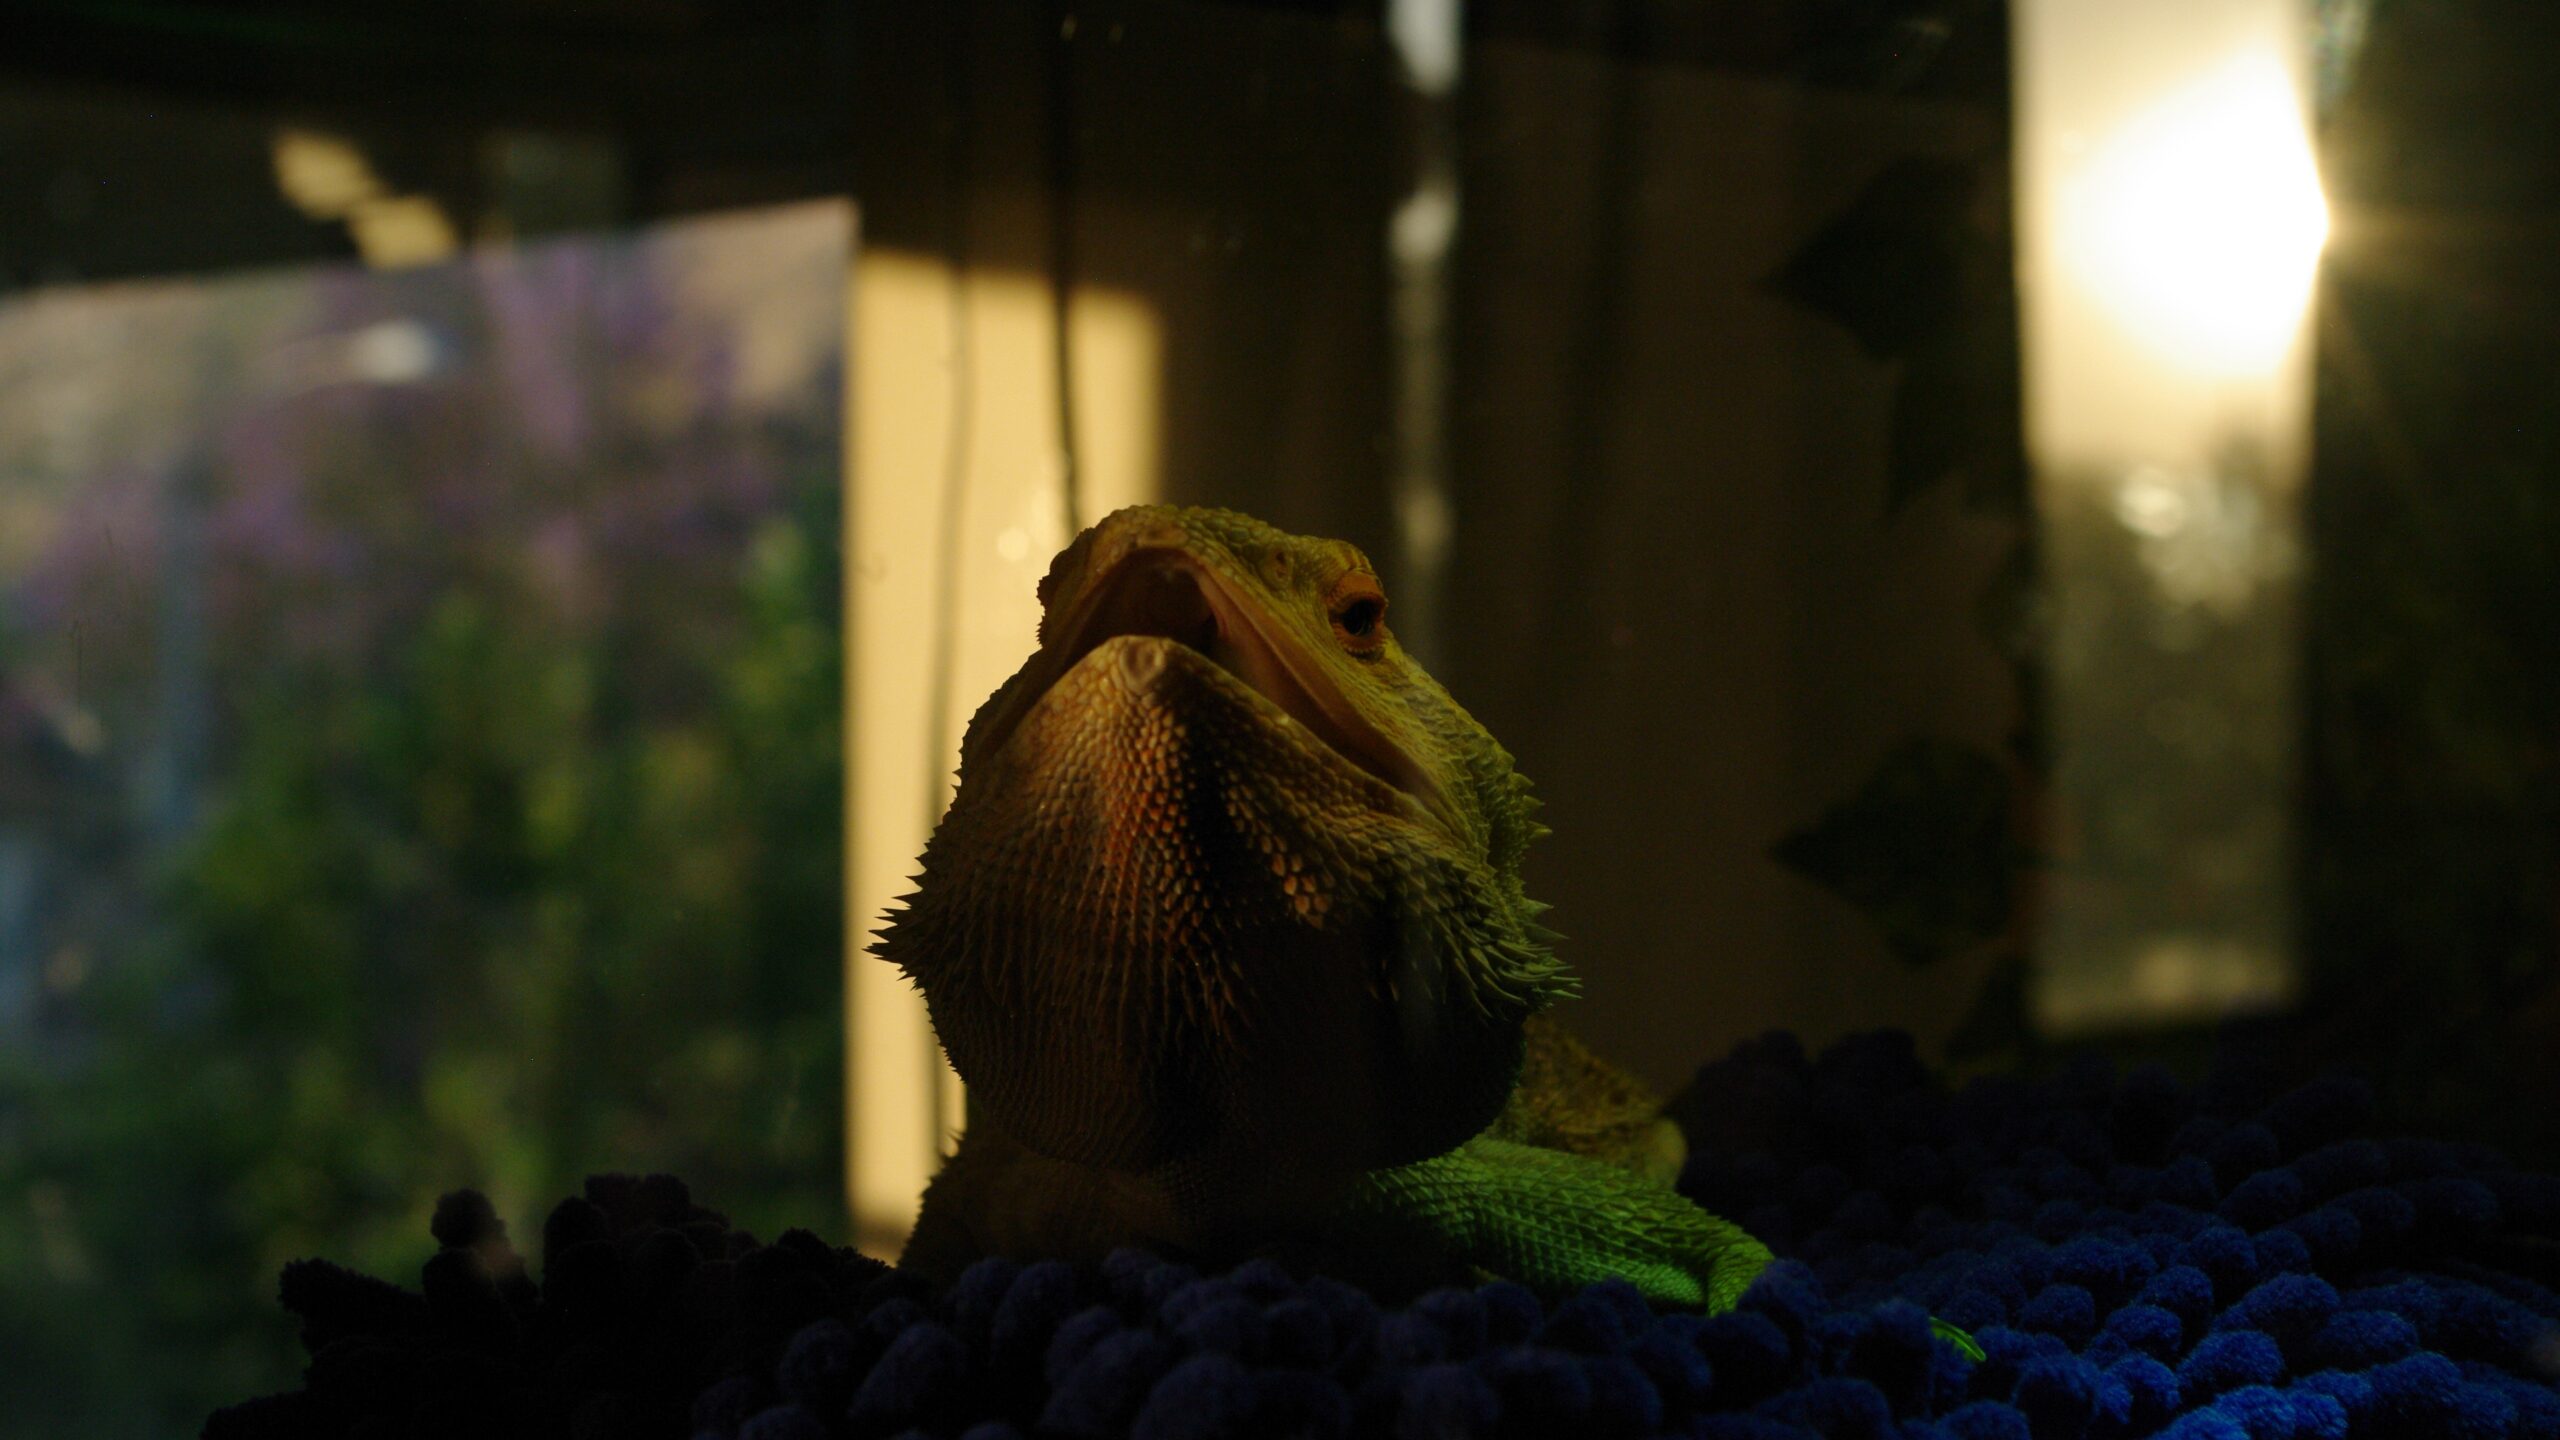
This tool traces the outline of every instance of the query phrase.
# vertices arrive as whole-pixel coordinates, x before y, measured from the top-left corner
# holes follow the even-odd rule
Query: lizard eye
[[[1333,627],[1338,638],[1356,654],[1373,654],[1382,647],[1385,638],[1383,624],[1388,601],[1373,577],[1354,574],[1345,577],[1335,588],[1329,607]]]

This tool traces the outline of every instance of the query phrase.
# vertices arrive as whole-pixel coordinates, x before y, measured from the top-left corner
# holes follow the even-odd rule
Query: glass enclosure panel
[[[969,1115],[907,976],[863,950],[948,799],[960,728],[1037,642],[1038,580],[1071,534],[1131,499],[1227,507],[1370,556],[1399,642],[1493,735],[1544,804],[1518,877],[1581,986],[1555,1018],[1673,1105],[1710,1184],[1758,1186],[1786,1137],[1724,1126],[1738,1075],[1814,1074],[1803,1056],[1863,1031],[1914,1091],[2055,1094],[2112,1063],[2293,1080],[2344,1068],[2374,1081],[2373,1132],[2481,1139],[2559,1167],[2560,867],[2560,4],[2505,0],[487,0],[461,25],[429,1],[44,0],[0,14],[0,1433],[190,1434],[208,1407],[295,1383],[276,1265],[312,1253],[408,1283],[440,1191],[485,1189],[533,1261],[539,1218],[587,1172],[671,1169],[744,1226],[892,1253]],[[1779,1182],[1793,1255],[1874,1256],[1833,1166]],[[2015,1224],[2018,1190],[1959,1156],[1981,1224]],[[2273,1133],[2242,1124],[2208,1167],[2227,1189]],[[2549,1280],[2548,1236],[2488,1258]]]

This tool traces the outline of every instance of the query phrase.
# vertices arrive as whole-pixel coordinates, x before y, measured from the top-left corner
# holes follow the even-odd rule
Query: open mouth
[[[992,718],[982,742],[986,754],[999,752],[1040,698],[1062,677],[1107,642],[1124,637],[1152,637],[1189,651],[1231,676],[1309,732],[1343,760],[1414,800],[1433,818],[1456,834],[1454,813],[1439,785],[1396,744],[1358,711],[1300,639],[1191,555],[1176,548],[1140,548],[1120,560],[1090,591],[1017,693]]]

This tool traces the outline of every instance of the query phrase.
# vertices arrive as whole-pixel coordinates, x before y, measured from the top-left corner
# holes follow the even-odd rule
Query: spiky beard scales
[[[1263,1173],[1348,1174],[1434,1155],[1468,1138],[1495,1116],[1519,1069],[1520,1021],[1564,983],[1542,948],[1518,933],[1499,875],[1441,832],[1407,794],[1351,764],[1248,685],[1195,650],[1159,636],[1125,635],[1105,640],[1064,672],[1025,714],[1006,744],[968,775],[926,852],[917,890],[876,947],[922,987],[947,1054],[972,1088],[973,1111],[1052,1158],[1138,1173],[1249,1154]]]

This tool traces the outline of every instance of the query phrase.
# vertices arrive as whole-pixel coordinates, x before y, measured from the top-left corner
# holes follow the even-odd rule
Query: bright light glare
[[[2209,374],[2260,374],[2280,365],[2297,332],[2329,224],[2295,82],[2273,52],[2251,51],[2133,118],[2104,142],[2064,188],[2063,252],[2080,279],[2135,333],[2181,364]]]

